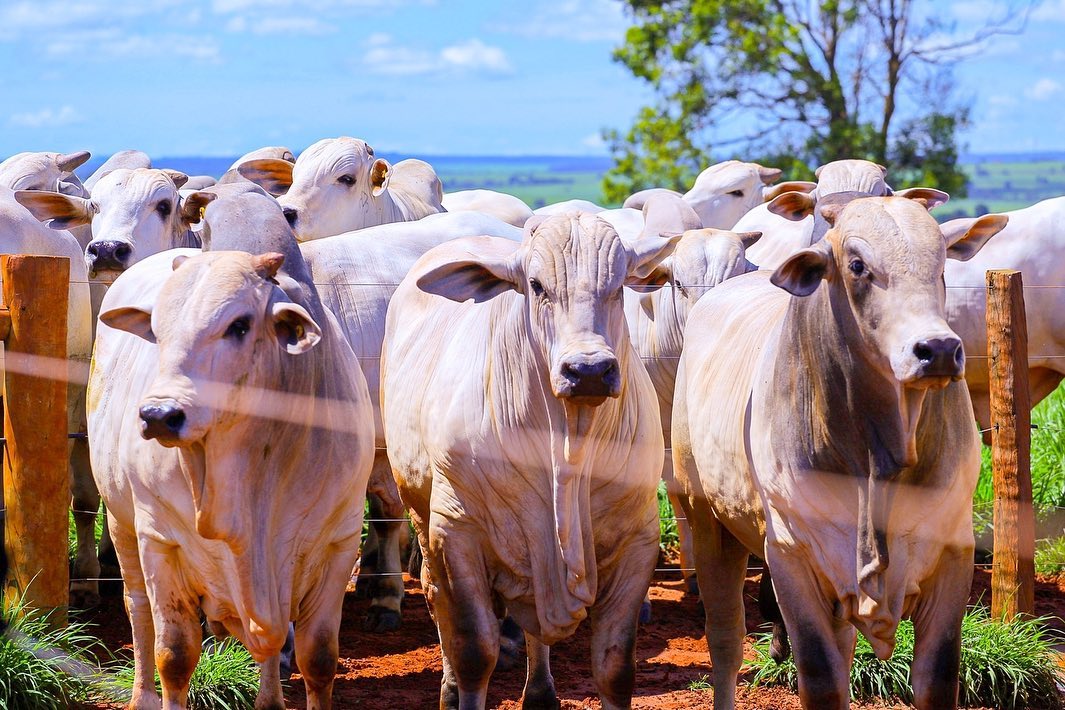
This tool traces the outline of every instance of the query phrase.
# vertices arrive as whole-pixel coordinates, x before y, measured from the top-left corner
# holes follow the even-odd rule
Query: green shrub
[[[57,629],[52,628],[47,614],[29,612],[22,602],[4,602],[0,606],[0,708],[11,710],[45,710],[65,708],[88,699],[99,676],[95,651],[102,648],[98,641],[88,634],[84,623],[76,622]]]
[[[1057,575],[1065,571],[1065,536],[1053,539],[1037,541],[1035,553],[1035,570],[1038,575]]]
[[[1059,639],[1044,627],[1044,619],[1020,620],[1005,623],[992,619],[985,607],[973,607],[966,613],[962,625],[962,647],[960,689],[960,702],[967,706],[1060,708],[1062,701],[1056,685],[1065,678],[1057,663],[1053,646]],[[864,700],[874,698],[912,702],[909,671],[913,658],[913,625],[904,620],[899,626],[894,654],[886,661],[879,661],[866,640],[859,634],[851,676],[851,697]],[[792,658],[778,665],[769,656],[770,634],[759,635],[755,645],[756,659],[745,663],[755,671],[752,685],[780,685],[797,691],[798,681],[797,671]]]
[[[259,671],[250,653],[238,642],[231,638],[220,642],[212,638],[204,641],[201,656],[191,679],[188,700],[188,710],[241,710],[253,708],[259,685]],[[128,692],[132,690],[134,679],[134,668],[132,660],[119,669],[113,681]],[[157,688],[160,683],[156,675]]]
[[[666,485],[664,481],[659,481],[657,494],[660,523],[660,544],[662,549],[666,551],[678,549],[679,543],[677,528],[676,514],[669,500],[666,490]]]

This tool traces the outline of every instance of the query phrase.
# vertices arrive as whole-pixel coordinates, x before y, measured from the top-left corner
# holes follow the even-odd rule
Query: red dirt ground
[[[407,579],[402,630],[378,636],[357,630],[368,603],[347,595],[340,638],[341,658],[334,693],[335,708],[432,708],[437,706],[441,667],[437,636],[418,585]],[[654,621],[640,630],[637,652],[638,664],[634,707],[666,710],[712,707],[712,690],[688,690],[690,684],[709,673],[708,653],[703,630],[703,610],[698,600],[682,594],[680,582],[660,579],[651,590]],[[563,709],[600,708],[589,670],[588,635],[583,625],[573,637],[556,645],[552,651],[552,668]],[[110,597],[91,617],[98,626],[96,632],[110,649],[119,653],[129,653],[130,632],[120,598]],[[797,710],[800,706],[796,695],[781,689],[751,688],[741,685],[737,705],[740,710]],[[490,686],[488,707],[512,710],[519,708],[524,679],[524,667],[494,673]],[[1065,579],[1041,579],[1036,582],[1036,614],[1056,618],[1052,626],[1065,631]],[[761,621],[757,611],[757,575],[749,577],[746,588],[748,630],[757,629]],[[971,602],[990,600],[990,574],[979,569],[975,575]],[[305,709],[302,685],[297,674],[285,691],[289,708]],[[854,706],[874,709],[905,707],[879,703]]]

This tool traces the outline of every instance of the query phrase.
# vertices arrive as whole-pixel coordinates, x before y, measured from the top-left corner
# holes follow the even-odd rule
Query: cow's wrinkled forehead
[[[817,194],[821,196],[841,192],[862,192],[878,196],[890,194],[882,167],[875,163],[863,160],[841,160],[828,163],[819,170],[817,177]]]
[[[159,170],[148,168],[138,168],[133,170],[125,169],[118,169],[103,176],[93,187],[91,198],[96,203],[106,202],[120,194],[123,202],[134,204],[165,193],[170,196],[177,196],[177,189],[172,179],[165,173]]]
[[[337,138],[319,141],[306,149],[299,157],[294,167],[294,176],[304,175],[310,177],[322,175],[339,174],[358,169],[373,159],[374,155],[373,150],[362,140],[351,138]]]
[[[188,331],[213,331],[228,323],[229,319],[251,309],[258,310],[257,305],[267,284],[255,271],[252,255],[234,252],[215,252],[191,256],[175,270],[160,291],[153,317],[153,326],[156,321]]]
[[[728,160],[710,166],[702,171],[696,178],[695,186],[705,188],[718,188],[723,190],[727,188],[739,187],[752,180],[757,180],[761,184],[756,168],[753,164],[734,160]]]
[[[845,248],[849,239],[862,240],[872,247],[882,268],[898,274],[907,273],[920,280],[938,283],[944,267],[946,247],[944,239],[937,223],[919,202],[901,197],[858,198],[848,203],[839,218],[833,231],[835,242]],[[838,258],[846,258],[844,253]]]
[[[526,267],[531,277],[551,280],[558,289],[577,286],[603,292],[619,287],[627,276],[628,260],[624,244],[613,227],[604,220],[588,213],[579,213],[553,216],[540,223],[526,239]]]

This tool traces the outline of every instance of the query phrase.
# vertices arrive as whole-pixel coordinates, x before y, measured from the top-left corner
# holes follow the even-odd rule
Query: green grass
[[[1034,563],[1036,573],[1041,575],[1052,576],[1061,574],[1065,569],[1065,536],[1046,540],[1037,540]]]
[[[0,635],[0,708],[11,710],[47,710],[71,707],[90,698],[99,679],[96,652],[104,647],[86,631],[86,625],[76,621],[58,629],[52,629],[47,615],[27,611],[21,603],[3,602],[0,608],[1,627],[7,627]]]
[[[1005,623],[992,619],[985,607],[972,607],[963,619],[960,695],[961,704],[967,706],[979,705],[1000,708],[1061,708],[1057,684],[1065,680],[1053,647],[1060,639],[1044,627],[1045,619],[1021,620]],[[909,671],[913,658],[914,633],[912,623],[904,620],[897,631],[895,652],[887,661],[878,661],[867,641],[859,635],[851,676],[851,697],[862,700],[874,698],[913,702]],[[792,658],[779,665],[769,655],[770,633],[759,636],[755,645],[756,659],[744,663],[755,671],[753,685],[780,685],[797,691],[799,677]]]
[[[704,674],[698,679],[691,681],[688,686],[688,690],[693,691],[704,691],[709,690],[713,687],[709,680],[709,676]]]
[[[657,493],[660,522],[660,545],[663,550],[668,551],[679,548],[676,515],[666,493],[666,486],[664,481],[659,481]]]
[[[214,639],[207,639],[204,643],[201,657],[191,678],[188,705],[189,710],[241,710],[253,708],[259,685],[259,671],[250,653],[238,642],[231,638],[220,642]],[[132,689],[134,678],[134,664],[130,661],[118,670],[114,683],[128,691]],[[157,688],[159,683],[157,674],[156,678]]]

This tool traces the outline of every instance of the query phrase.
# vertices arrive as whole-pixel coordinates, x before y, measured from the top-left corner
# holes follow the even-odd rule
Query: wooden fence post
[[[1022,277],[1020,272],[1012,270],[992,270],[987,272],[987,323],[992,434],[992,459],[994,502],[993,521],[994,529],[991,614],[999,618],[1011,619],[1019,614],[1033,615],[1034,611],[1034,517],[1030,460],[1031,428],[1031,403],[1029,390],[1027,332]]]
[[[30,608],[53,613],[53,624],[64,625],[69,601],[68,522],[70,499],[67,434],[67,382],[66,351],[69,260],[61,257],[6,255],[0,257],[4,309],[0,321],[0,333],[5,339],[3,487],[6,507],[5,544],[8,566],[3,592],[8,601],[23,599]]]

